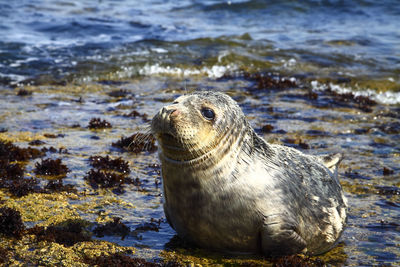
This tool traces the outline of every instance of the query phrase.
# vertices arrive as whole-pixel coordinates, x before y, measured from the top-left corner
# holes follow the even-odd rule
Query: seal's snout
[[[176,107],[168,106],[162,108],[161,112],[165,117],[174,118],[178,116],[180,112],[179,111]]]
[[[168,105],[170,106],[166,106],[162,107],[152,120],[152,129],[153,135],[154,133],[157,138],[158,134],[170,134],[175,135],[176,133],[176,126],[178,119],[178,115],[181,114],[181,113],[176,105]]]

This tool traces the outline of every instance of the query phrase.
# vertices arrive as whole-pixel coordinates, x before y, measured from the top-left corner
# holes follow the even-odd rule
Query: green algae
[[[83,219],[79,214],[94,214],[98,215],[96,223],[111,221],[111,217],[106,215],[107,212],[99,213],[98,209],[107,209],[107,206],[118,204],[126,208],[134,208],[132,204],[123,201],[112,196],[95,197],[68,193],[42,194],[32,194],[19,198],[10,198],[2,191],[0,191],[0,199],[4,200],[1,207],[8,207],[20,211],[23,222],[34,222],[38,226],[43,226],[48,227],[54,225],[61,227],[67,224],[68,221],[74,220],[89,227],[92,223]],[[111,255],[116,253],[127,252],[131,253],[136,250],[132,247],[122,246],[109,242],[96,240],[92,241],[79,242],[71,247],[67,247],[61,244],[45,241],[37,242],[36,238],[32,235],[24,235],[19,241],[12,238],[2,238],[0,246],[7,247],[10,252],[8,264],[19,266],[23,266],[27,264],[31,264],[43,266],[88,266],[83,263],[85,258],[91,258],[102,255]],[[82,200],[87,198],[87,202],[80,204],[72,204],[68,202],[72,200]]]
[[[35,140],[43,140],[47,138],[42,134],[26,131],[22,131],[20,132],[10,132],[0,133],[0,140],[14,143],[15,142],[29,142]]]
[[[25,235],[22,239],[17,241],[9,239],[2,239],[0,242],[0,246],[7,247],[9,259],[6,264],[14,266],[24,266],[28,265],[41,266],[89,266],[84,263],[85,258],[93,258],[102,255],[111,255],[117,253],[134,253],[135,248],[131,247],[122,247],[107,241],[98,241],[100,240],[80,242],[70,247],[66,247],[63,245],[53,242],[42,241],[37,243],[34,235]]]

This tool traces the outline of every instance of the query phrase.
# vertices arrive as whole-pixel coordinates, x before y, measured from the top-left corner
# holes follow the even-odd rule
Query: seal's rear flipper
[[[272,215],[265,218],[264,224],[260,234],[261,240],[261,250],[264,255],[275,256],[290,255],[308,251],[307,250],[307,244],[305,240],[297,233],[295,225],[293,222],[284,221],[288,219],[286,217],[284,218],[278,215]]]
[[[320,157],[320,158],[325,166],[333,173],[335,173],[339,164],[342,160],[343,159],[343,155],[339,153],[336,154],[328,155]]]

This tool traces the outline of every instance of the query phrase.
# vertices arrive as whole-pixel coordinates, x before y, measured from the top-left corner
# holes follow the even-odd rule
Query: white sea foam
[[[167,50],[163,48],[151,48],[151,51],[158,53],[168,53],[168,50]]]
[[[13,74],[8,74],[0,73],[0,77],[6,77],[10,79],[11,80],[10,84],[14,85],[17,84],[22,81],[28,78],[29,77],[21,75]]]
[[[144,75],[152,75],[161,74],[181,76],[184,77],[202,75],[206,75],[211,78],[218,78],[222,77],[225,73],[236,70],[238,66],[232,65],[223,66],[219,65],[215,65],[210,68],[208,67],[204,67],[200,69],[196,69],[192,68],[184,69],[179,67],[163,66],[159,64],[153,65],[146,65],[139,70],[139,74]]]
[[[378,102],[385,104],[400,104],[400,92],[395,92],[389,91],[383,92],[379,92],[369,89],[364,89],[360,88],[356,90],[352,88],[339,85],[331,83],[327,84],[322,84],[317,81],[312,81],[311,86],[313,90],[320,91],[326,90],[329,88],[334,91],[341,94],[348,93],[352,93],[356,96],[365,96],[370,98]]]

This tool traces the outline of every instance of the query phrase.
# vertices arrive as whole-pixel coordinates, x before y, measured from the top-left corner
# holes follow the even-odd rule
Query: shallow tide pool
[[[0,192],[1,207],[13,207],[20,212],[27,229],[36,226],[62,225],[67,219],[82,220],[87,223],[84,227],[93,240],[101,240],[114,243],[120,251],[128,247],[137,252],[133,255],[151,261],[175,260],[185,264],[191,262],[204,264],[255,261],[259,264],[269,265],[268,260],[257,257],[241,259],[186,247],[174,237],[175,233],[166,222],[162,207],[162,185],[156,152],[147,151],[133,153],[111,145],[117,141],[132,134],[148,132],[149,119],[167,102],[182,94],[195,90],[213,90],[224,91],[237,100],[256,131],[271,143],[279,143],[295,147],[309,154],[343,153],[345,157],[340,168],[340,179],[349,203],[348,225],[337,247],[330,252],[316,258],[327,263],[345,265],[365,265],[376,264],[397,265],[400,261],[399,247],[400,191],[400,128],[399,107],[370,102],[366,104],[356,97],[327,91],[311,91],[300,79],[287,85],[284,81],[290,77],[247,75],[236,75],[220,79],[196,78],[183,80],[172,76],[149,76],[121,82],[95,83],[80,85],[26,87],[28,95],[18,95],[18,89],[2,89],[0,121],[2,129],[0,140],[9,141],[20,147],[33,147],[38,149],[54,147],[54,151],[48,149],[41,157],[20,163],[25,168],[24,179],[36,178],[38,182],[36,189],[24,196],[15,196],[5,187]],[[85,178],[92,167],[89,160],[91,156],[108,156],[112,159],[120,157],[129,163],[130,172],[126,177],[140,181],[107,188],[93,186]],[[10,246],[8,256],[12,262],[39,264],[47,248],[58,241],[39,241],[31,236],[27,235],[18,241],[11,242],[13,238],[2,240],[0,246]],[[63,185],[74,185],[76,192],[66,189],[41,191],[52,177],[35,174],[36,165],[47,158],[60,159],[70,170],[62,179]],[[130,229],[127,234],[107,233],[101,238],[96,235],[94,229],[110,221],[119,216],[120,222]],[[94,129],[87,128],[94,117],[111,123],[112,128]],[[30,249],[31,253],[20,252],[17,244],[22,242]],[[275,88],[261,88],[264,83],[276,81]],[[83,262],[82,257],[75,252],[70,255]],[[53,262],[62,262],[59,257],[54,256]],[[135,110],[137,115],[127,115]]]

